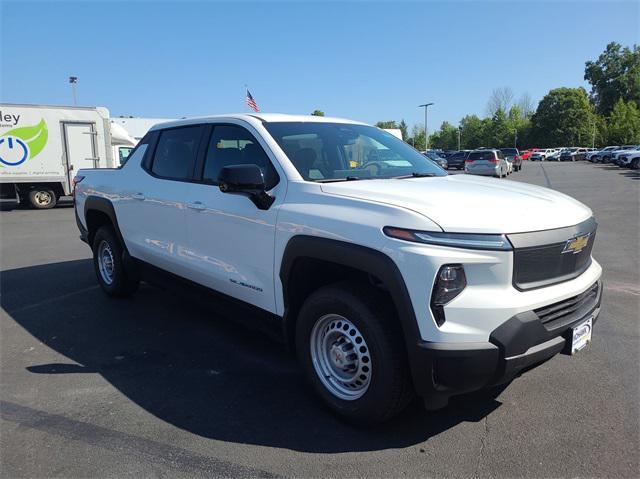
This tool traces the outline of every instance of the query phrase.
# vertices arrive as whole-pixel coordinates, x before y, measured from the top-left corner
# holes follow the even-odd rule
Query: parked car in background
[[[522,169],[522,158],[520,153],[517,148],[501,148],[500,150],[504,155],[507,160],[512,163],[513,167],[513,171],[517,172]]]
[[[423,155],[435,163],[442,168],[446,170],[448,166],[447,160],[443,157],[435,153],[434,150],[428,150],[424,152],[422,152]]]
[[[610,158],[610,162],[614,164],[619,165],[619,156],[624,153],[640,148],[640,146],[638,145],[625,145],[627,146],[623,146],[617,150],[614,150],[611,154]]]
[[[573,153],[578,150],[576,149],[578,148],[564,148],[560,153],[559,157],[559,161],[573,161]]]
[[[530,158],[531,161],[544,161],[551,155],[556,151],[553,149],[548,148],[546,149],[540,149],[536,151],[533,152]]]
[[[454,168],[460,170],[464,169],[465,164],[465,160],[471,150],[462,150],[454,153],[446,158],[448,168]]]
[[[520,152],[521,161],[522,160],[529,160],[532,154],[536,151],[538,151],[538,149],[536,148],[532,148]]]
[[[487,176],[495,176],[499,178],[507,177],[508,171],[508,165],[504,155],[499,149],[483,149],[471,151],[465,160],[465,172],[469,174]]]
[[[585,148],[579,148],[573,153],[572,157],[572,161],[584,161],[586,158],[586,156],[589,151],[589,149]]]
[[[557,148],[559,149],[554,149],[552,153],[546,157],[546,161],[560,161],[560,156],[562,152],[565,149],[563,149]]]
[[[628,150],[622,153],[618,157],[618,166],[625,168],[639,169],[640,159],[640,148],[637,148],[633,150]]]
[[[619,145],[614,146],[608,146],[594,153],[591,157],[590,161],[597,163],[608,163],[610,158],[613,151],[620,149]]]

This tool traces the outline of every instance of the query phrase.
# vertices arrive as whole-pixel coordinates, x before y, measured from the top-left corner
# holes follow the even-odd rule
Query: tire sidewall
[[[114,232],[111,227],[103,226],[96,233],[93,242],[93,261],[95,273],[99,283],[104,292],[111,296],[120,296],[126,294],[128,290],[127,280],[123,262],[123,249]],[[106,241],[110,246],[113,256],[114,265],[113,280],[111,284],[105,282],[100,271],[98,255],[99,247],[102,241]]]
[[[383,359],[389,355],[388,345],[384,343],[384,338],[380,337],[380,329],[376,328],[374,314],[360,299],[348,293],[330,295],[321,293],[309,299],[300,311],[296,331],[296,348],[299,360],[306,373],[308,379],[316,391],[333,410],[346,417],[357,422],[363,422],[376,421],[380,412],[389,401],[387,386],[393,382],[393,370]],[[360,331],[367,345],[370,355],[372,375],[368,389],[362,397],[349,401],[338,398],[328,391],[316,373],[311,357],[310,348],[310,342],[311,332],[316,322],[325,315],[334,313],[340,315],[352,322]]]
[[[56,206],[57,200],[55,192],[51,189],[47,188],[40,188],[38,189],[34,189],[29,191],[28,196],[29,202],[32,207],[38,209],[50,209]],[[50,195],[51,201],[47,204],[43,205],[39,203],[34,199],[36,195],[41,192]]]

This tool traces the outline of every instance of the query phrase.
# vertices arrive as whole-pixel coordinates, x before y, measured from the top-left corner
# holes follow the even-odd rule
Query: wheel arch
[[[282,259],[279,275],[282,285],[285,310],[283,321],[284,334],[288,343],[293,349],[297,316],[304,299],[317,288],[336,281],[354,276],[368,279],[388,293],[396,312],[404,338],[405,347],[408,357],[414,384],[421,381],[419,376],[425,372],[414,371],[412,358],[419,354],[418,345],[420,338],[416,317],[406,285],[399,269],[393,260],[383,252],[364,246],[331,239],[302,235],[290,239],[286,245]],[[335,278],[334,272],[343,274]]]
[[[93,239],[97,230],[102,226],[109,223],[114,229],[115,233],[123,248],[126,252],[126,246],[119,227],[115,210],[111,201],[105,198],[96,196],[88,196],[84,203],[84,216],[87,229],[87,239],[90,246],[93,244]]]

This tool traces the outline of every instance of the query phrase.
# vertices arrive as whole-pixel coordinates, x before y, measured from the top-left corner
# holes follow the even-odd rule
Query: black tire
[[[93,242],[93,260],[95,272],[99,283],[104,292],[111,297],[124,297],[133,294],[137,289],[139,285],[139,279],[128,273],[124,266],[123,257],[123,249],[111,225],[106,225],[99,228],[95,235]],[[102,253],[101,247],[110,249],[110,255],[112,267],[111,274],[111,282],[107,281],[109,275],[101,271],[100,260],[100,256]]]
[[[54,191],[49,188],[35,188],[37,189],[30,190],[28,194],[28,199],[29,203],[33,208],[40,209],[50,209],[54,207],[57,203],[58,198]]]
[[[325,403],[331,410],[349,420],[361,424],[382,422],[390,419],[400,413],[409,403],[414,395],[401,328],[393,307],[380,291],[366,284],[345,281],[318,289],[307,298],[299,314],[296,327],[296,346],[298,358],[308,380]],[[370,358],[363,357],[363,364],[370,363],[370,378],[368,387],[361,397],[343,400],[327,388],[320,379],[312,358],[312,334],[316,323],[322,321],[328,315],[338,315],[351,322],[358,330],[369,350],[365,349]]]
[[[640,162],[640,158],[636,158],[632,160],[630,164],[630,168],[635,170],[639,168]]]

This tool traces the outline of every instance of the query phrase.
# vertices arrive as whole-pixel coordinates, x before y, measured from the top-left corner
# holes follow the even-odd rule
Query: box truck
[[[124,130],[112,129],[108,110],[103,107],[83,107],[11,104],[0,104],[0,197],[3,203],[17,203],[26,202],[35,208],[42,209],[53,208],[60,197],[72,194],[73,180],[76,171],[82,168],[107,168],[120,166],[120,155],[125,159],[128,152],[137,143]]]

